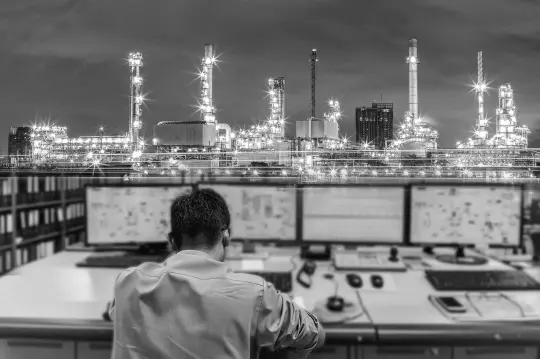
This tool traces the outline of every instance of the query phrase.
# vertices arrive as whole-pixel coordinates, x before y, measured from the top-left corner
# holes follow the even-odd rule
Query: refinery
[[[10,167],[64,171],[119,172],[133,177],[150,176],[199,176],[259,178],[266,177],[299,178],[302,182],[351,181],[367,178],[395,177],[416,178],[470,178],[498,180],[532,178],[537,161],[537,152],[528,148],[529,127],[519,123],[514,90],[509,82],[498,86],[498,106],[493,127],[484,108],[484,97],[489,89],[484,77],[482,52],[478,52],[477,63],[478,77],[473,86],[477,104],[477,116],[473,137],[457,143],[453,149],[441,149],[438,145],[439,133],[425,122],[419,111],[418,80],[418,40],[409,39],[407,62],[409,75],[409,107],[391,140],[381,149],[368,142],[358,143],[339,136],[339,126],[342,115],[339,100],[330,98],[323,116],[318,116],[315,98],[317,83],[317,49],[312,49],[310,59],[311,85],[311,105],[309,118],[295,121],[295,137],[286,137],[286,82],[284,77],[272,77],[267,81],[268,111],[265,122],[246,128],[232,129],[230,125],[220,122],[216,115],[213,92],[213,71],[217,61],[214,45],[206,44],[198,76],[201,84],[198,108],[201,119],[189,121],[162,121],[153,127],[153,139],[141,138],[141,131],[144,125],[142,108],[144,103],[142,70],[144,57],[140,52],[130,53],[127,60],[130,71],[130,107],[128,132],[121,135],[105,135],[102,127],[99,135],[70,138],[65,127],[46,122],[27,127],[28,149],[10,156]]]

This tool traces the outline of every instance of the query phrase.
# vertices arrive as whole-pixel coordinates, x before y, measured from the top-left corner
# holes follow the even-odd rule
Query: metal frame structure
[[[129,135],[131,147],[133,154],[133,158],[138,158],[142,153],[144,146],[140,134],[143,125],[141,120],[142,112],[141,108],[144,102],[144,97],[142,92],[143,80],[140,74],[140,69],[143,65],[143,55],[139,52],[131,52],[128,57],[128,64],[130,68],[130,107],[129,130]]]
[[[205,54],[201,63],[202,68],[199,74],[201,81],[201,97],[199,107],[204,121],[208,124],[216,123],[215,108],[213,102],[213,67],[216,63],[216,61],[214,45],[210,44],[205,44]]]

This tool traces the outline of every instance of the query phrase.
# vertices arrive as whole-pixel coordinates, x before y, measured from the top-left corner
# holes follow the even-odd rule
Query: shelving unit
[[[88,183],[98,183],[116,181],[121,180],[102,177],[67,176],[50,174],[31,175],[27,174],[13,174],[8,177],[0,177],[0,276],[12,270],[18,266],[46,257],[63,250],[69,245],[82,241],[84,237],[84,220],[85,216],[84,199],[84,186]]]

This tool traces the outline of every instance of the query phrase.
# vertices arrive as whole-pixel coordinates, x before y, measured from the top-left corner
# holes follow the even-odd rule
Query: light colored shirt
[[[305,358],[317,344],[319,324],[315,316],[299,307],[288,297],[277,291],[273,285],[256,276],[232,272],[226,264],[215,260],[203,252],[186,250],[173,255],[162,264],[148,263],[126,270],[118,277],[114,291],[114,300],[109,313],[114,324],[113,359],[237,359],[258,358],[261,349],[266,348],[272,351],[289,348],[299,357]]]

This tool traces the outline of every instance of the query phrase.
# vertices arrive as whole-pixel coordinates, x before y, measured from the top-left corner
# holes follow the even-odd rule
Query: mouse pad
[[[316,303],[313,313],[319,320],[322,324],[345,323],[353,320],[363,316],[364,312],[363,308],[357,303],[351,301],[345,298],[345,305],[343,311],[339,312],[329,311],[326,306],[327,300],[322,300]]]

